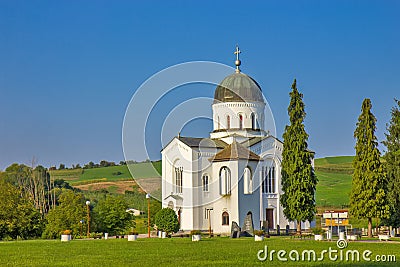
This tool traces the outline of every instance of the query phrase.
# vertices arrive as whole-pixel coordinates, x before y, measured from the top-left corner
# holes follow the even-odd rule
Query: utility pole
[[[146,194],[146,196],[148,207],[148,238],[150,238],[150,194]]]
[[[87,236],[89,239],[90,235],[90,201],[86,201],[87,211]]]

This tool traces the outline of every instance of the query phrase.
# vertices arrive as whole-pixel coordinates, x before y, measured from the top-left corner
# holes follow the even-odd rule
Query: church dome
[[[214,102],[264,102],[264,101],[261,89],[257,82],[249,76],[238,71],[233,74],[226,77],[217,87],[215,91],[214,98]]]

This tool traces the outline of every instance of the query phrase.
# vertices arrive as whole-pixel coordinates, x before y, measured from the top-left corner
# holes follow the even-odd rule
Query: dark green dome
[[[215,91],[214,98],[214,102],[255,102],[264,102],[264,101],[261,89],[257,82],[249,76],[240,72],[237,72],[233,74],[226,77],[217,87]]]

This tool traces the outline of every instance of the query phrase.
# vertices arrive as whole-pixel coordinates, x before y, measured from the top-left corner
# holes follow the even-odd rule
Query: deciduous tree
[[[25,239],[40,236],[42,229],[42,223],[39,212],[35,209],[33,204],[23,191],[10,183],[0,179],[0,194],[1,198],[0,205],[0,240],[6,237],[14,239],[18,237]]]
[[[131,226],[133,226],[134,217],[129,213],[127,211],[128,206],[123,196],[106,195],[104,199],[99,200],[93,211],[96,223],[99,230],[113,234],[121,234],[125,231]]]
[[[57,238],[63,230],[72,230],[72,234],[77,235],[80,233],[80,229],[81,227],[80,222],[83,218],[86,222],[86,214],[85,199],[82,193],[76,193],[71,190],[63,189],[58,201],[59,205],[57,206],[48,213],[46,217],[47,221],[46,227],[44,233],[44,237],[49,238]]]

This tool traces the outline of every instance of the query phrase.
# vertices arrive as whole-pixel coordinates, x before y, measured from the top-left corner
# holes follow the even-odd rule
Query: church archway
[[[242,131],[243,127],[243,115],[241,114],[239,114],[238,118],[239,116],[239,129],[241,129]]]
[[[253,181],[252,172],[249,166],[244,169],[243,177],[244,183],[244,194],[252,194],[253,192]]]
[[[256,128],[256,118],[254,114],[255,113],[251,113],[251,117],[250,115],[251,119],[251,123],[252,127],[251,127],[254,131]]]
[[[223,195],[230,195],[231,193],[231,173],[229,168],[225,166],[221,168],[219,173],[220,183],[220,194]]]
[[[225,211],[222,213],[222,225],[229,225],[229,213]]]

